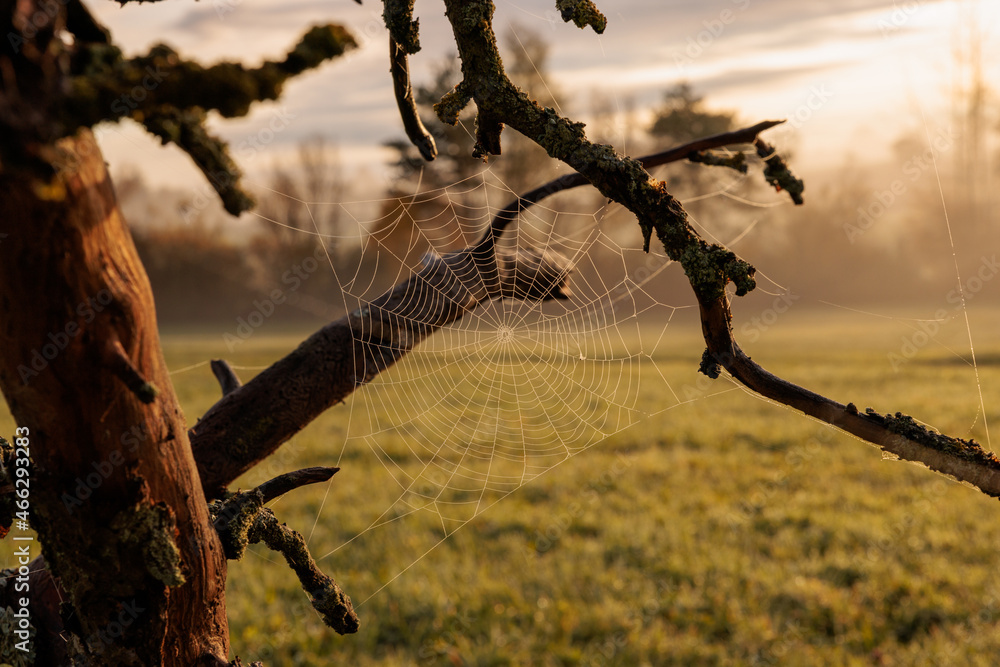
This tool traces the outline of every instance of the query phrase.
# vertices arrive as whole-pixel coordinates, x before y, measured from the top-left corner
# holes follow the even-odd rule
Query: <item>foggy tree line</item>
[[[258,198],[257,214],[233,224],[212,199],[180,191],[151,191],[137,174],[127,171],[116,178],[119,195],[154,287],[161,322],[169,326],[208,322],[235,325],[278,289],[285,322],[318,322],[343,314],[344,303],[333,298],[346,283],[378,292],[402,269],[415,266],[430,246],[439,251],[463,247],[482,223],[488,198],[482,182],[495,184],[488,202],[497,208],[496,191],[523,192],[559,174],[538,146],[516,134],[489,164],[471,156],[474,132],[472,116],[463,116],[455,127],[432,122],[431,105],[449,90],[456,62],[449,57],[414,93],[418,106],[441,149],[438,160],[427,164],[404,136],[385,144],[395,152],[381,203],[361,225],[333,202],[351,200],[357,184],[350,179],[336,144],[318,135],[298,145],[291,160],[274,163]],[[996,235],[989,215],[994,193],[978,184],[994,169],[988,147],[995,143],[1000,125],[985,109],[985,84],[979,80],[970,94],[956,96],[953,125],[933,128],[928,137],[916,118],[899,131],[890,159],[879,165],[860,153],[810,179],[810,208],[792,208],[753,178],[689,163],[668,165],[653,172],[680,198],[695,221],[724,242],[739,238],[735,248],[788,290],[797,303],[918,303],[929,294],[945,294],[954,277],[941,205],[942,195],[953,218],[970,222],[956,227],[956,243],[972,248]],[[636,155],[738,127],[741,120],[734,111],[718,108],[686,81],[665,90],[660,104],[643,115],[628,99],[622,106],[593,94],[589,100],[567,98],[547,77],[548,48],[540,36],[524,28],[506,34],[511,79],[545,106],[591,107],[590,133]],[[556,206],[579,213],[600,212],[601,224],[619,235],[622,245],[638,243],[638,233],[626,210],[606,204],[593,190],[588,196],[556,200]],[[521,233],[543,241],[557,223],[543,212],[522,223]],[[682,279],[660,285],[658,298],[672,303],[688,294]],[[992,258],[972,258],[962,272],[973,274]],[[801,252],[799,248],[823,248],[822,261]],[[943,193],[938,190],[934,167],[941,171]],[[317,252],[317,238],[325,238],[325,252]],[[758,208],[744,202],[785,204]],[[598,266],[618,259],[595,257]],[[419,193],[434,193],[450,186],[447,196]]]

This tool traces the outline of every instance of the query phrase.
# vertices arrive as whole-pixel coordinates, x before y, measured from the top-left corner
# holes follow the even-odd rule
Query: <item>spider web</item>
[[[436,526],[435,536],[411,551],[394,549],[378,572],[375,586],[363,591],[355,581],[348,586],[359,608],[464,527],[505,498],[614,435],[647,420],[663,421],[663,413],[688,403],[742,388],[725,375],[707,390],[691,391],[692,373],[674,378],[660,361],[677,320],[697,321],[696,307],[682,272],[657,249],[643,254],[634,218],[582,190],[550,198],[521,213],[501,238],[508,246],[544,248],[570,258],[574,268],[571,280],[572,300],[542,303],[507,300],[487,302],[427,338],[334,410],[347,435],[317,463],[342,465],[351,456],[370,456],[379,462],[382,474],[368,482],[389,498],[338,546],[315,554],[319,563],[399,525]],[[271,192],[306,206],[314,229],[291,229],[322,241],[344,313],[358,310],[419,269],[422,252],[444,253],[471,245],[489,225],[496,212],[519,195],[490,168],[442,188],[421,188],[419,183],[408,197],[373,202],[301,201],[281,192]],[[748,176],[714,168],[715,186],[683,203],[715,198],[759,208],[790,205],[782,195],[761,203],[741,196],[747,179],[760,179],[754,168]],[[732,247],[755,228],[755,218],[734,229],[689,217],[704,238]],[[323,234],[315,221],[324,209],[337,209],[354,227],[340,235]],[[334,480],[316,513],[310,539],[334,513],[332,506],[343,501]],[[960,311],[965,317],[980,403],[972,426],[981,419],[990,442],[965,298]],[[758,294],[789,294],[790,290],[758,272]],[[923,321],[867,312],[918,331]],[[361,243],[355,262],[346,264],[339,249]],[[375,216],[371,209],[398,201],[396,207]],[[661,286],[672,279],[682,289],[666,293]],[[257,216],[271,224],[287,227],[286,221]],[[442,201],[445,214],[425,209]],[[704,346],[695,342],[692,357]],[[964,283],[956,263],[957,283]]]
[[[617,205],[596,200],[590,209],[563,194],[522,212],[500,241],[512,246],[546,248],[572,260],[571,300],[537,303],[505,299],[487,302],[430,336],[368,384],[359,387],[339,410],[339,419],[346,424],[346,438],[323,462],[338,464],[361,451],[378,460],[383,474],[369,483],[388,491],[391,500],[334,550],[316,554],[320,562],[400,522],[438,526],[437,537],[381,569],[375,590],[354,590],[360,607],[453,535],[503,499],[608,438],[645,420],[663,420],[663,413],[691,401],[742,388],[726,376],[709,390],[690,393],[691,374],[672,378],[660,360],[672,326],[679,319],[697,320],[693,296],[663,298],[663,282],[687,286],[682,271],[661,253],[642,253],[634,220]],[[443,253],[473,244],[499,209],[518,195],[487,168],[480,174],[436,190],[418,191],[379,219],[359,216],[353,203],[305,202],[312,214],[331,205],[350,215],[356,229],[341,238],[300,230],[321,238],[328,250],[329,267],[341,289],[344,311],[358,310],[418,269],[420,251]],[[713,169],[719,179],[715,189],[694,199],[722,198],[760,207],[783,205],[784,201],[752,202],[736,195],[748,176]],[[730,245],[754,229],[755,218],[734,230],[713,227],[693,218],[692,223],[706,238]],[[333,262],[329,248],[361,240],[360,260],[350,267]],[[337,493],[333,483],[317,512],[311,536],[328,516],[327,504]],[[760,273],[758,291],[773,295],[789,291]],[[422,204],[443,199],[447,214],[420,214]],[[877,313],[866,313],[917,330],[919,321]],[[399,230],[408,241],[394,248],[378,239]],[[973,426],[981,419],[989,434],[981,401]]]
[[[643,253],[636,223],[619,205],[602,202],[592,194],[591,211],[563,195],[522,212],[500,239],[501,245],[546,248],[572,260],[571,299],[541,303],[505,299],[485,302],[453,324],[434,333],[371,382],[358,388],[339,410],[348,434],[332,462],[339,465],[350,452],[366,451],[381,463],[383,475],[371,484],[391,487],[394,499],[358,533],[331,552],[316,554],[319,562],[361,538],[400,521],[433,519],[440,539],[423,552],[395,564],[377,590],[359,595],[361,605],[461,528],[512,493],[615,434],[687,402],[734,389],[725,381],[689,397],[691,377],[670,378],[655,360],[678,312],[697,313],[682,271],[660,252]],[[485,230],[498,210],[518,196],[489,169],[442,189],[418,192],[377,221],[351,216],[358,233],[339,238],[322,238],[329,247],[361,238],[363,259],[350,268],[328,262],[343,294],[345,311],[358,310],[420,267],[406,260],[421,248],[440,254],[469,245]],[[671,277],[688,302],[668,303],[661,297],[663,282]],[[730,196],[747,176],[728,176],[712,196]],[[447,215],[419,216],[420,205],[445,200]],[[410,240],[395,250],[376,239],[400,231]],[[330,205],[352,213],[351,203],[304,202],[312,214]],[[334,486],[330,486],[313,528],[319,526]],[[391,282],[383,273],[398,266]],[[652,402],[638,400],[642,394],[657,397]],[[754,220],[736,236],[749,232]],[[366,233],[381,225],[379,235]]]

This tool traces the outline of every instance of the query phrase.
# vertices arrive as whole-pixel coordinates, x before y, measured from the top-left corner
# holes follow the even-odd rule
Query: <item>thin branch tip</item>
[[[407,50],[390,35],[389,42],[391,72],[393,87],[398,109],[408,138],[419,151],[422,157],[428,161],[433,161],[437,155],[437,148],[434,138],[426,128],[420,118],[412,91]]]
[[[324,482],[329,480],[341,469],[337,467],[325,467],[319,466],[286,473],[261,484],[254,490],[260,493],[265,503],[270,501],[293,490],[306,485]]]

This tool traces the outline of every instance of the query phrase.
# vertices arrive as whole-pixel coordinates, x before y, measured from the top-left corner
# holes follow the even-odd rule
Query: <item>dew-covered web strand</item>
[[[601,226],[608,209],[604,204],[591,213],[568,212],[540,204],[521,214],[508,231],[521,247],[532,245],[564,254],[576,265],[590,269],[572,274],[577,298],[548,306],[505,301],[481,306],[426,340],[369,384],[358,388],[341,413],[347,432],[336,459],[341,464],[349,447],[364,447],[375,456],[398,490],[387,498],[387,506],[363,528],[317,559],[328,558],[374,531],[430,511],[440,525],[443,535],[419,555],[396,564],[372,593],[357,592],[362,606],[467,524],[528,483],[640,420],[660,415],[676,407],[735,390],[734,386],[689,398],[681,397],[654,358],[676,313],[692,305],[668,305],[645,289],[673,265],[665,257],[650,271],[636,274],[637,247],[619,245]],[[400,252],[365,235],[372,225],[344,204],[304,201],[315,229],[295,231],[325,242],[331,237],[320,233],[311,209],[317,205],[340,205],[359,230],[360,243],[378,265],[399,267],[392,283],[398,283],[415,269],[407,263],[416,243],[432,247],[459,240],[452,230],[485,229],[500,207],[518,195],[490,170],[430,192],[413,191],[390,215],[414,237]],[[361,284],[360,267],[337,266],[327,248],[323,249],[347,310],[372,298],[374,283]],[[445,197],[450,216],[420,220],[413,208],[433,196]],[[639,329],[639,317],[661,308],[659,330],[651,346]],[[336,477],[327,486],[310,533],[311,541],[337,484]],[[644,411],[637,406],[640,388],[665,398]],[[609,275],[594,257],[595,251],[614,258],[619,268]],[[417,464],[412,466],[396,463],[394,451],[405,451]],[[638,376],[642,368],[654,370],[647,381]],[[444,473],[436,482],[428,478],[436,470]],[[465,376],[456,380],[454,368],[463,369]],[[468,201],[470,192],[480,195],[479,202]],[[485,440],[475,435],[482,431],[492,435]],[[736,240],[752,230],[752,221]]]
[[[407,564],[366,599],[370,599],[462,527],[519,488],[609,436],[652,414],[635,410],[640,384],[622,364],[649,364],[674,314],[683,306],[670,306],[659,301],[641,308],[635,303],[639,294],[673,264],[666,260],[638,280],[624,255],[636,249],[619,246],[599,228],[607,207],[590,214],[568,213],[539,205],[521,215],[523,222],[545,224],[543,238],[527,237],[520,223],[510,228],[520,247],[531,243],[567,252],[573,264],[584,264],[595,247],[619,257],[623,278],[609,281],[601,269],[573,276],[585,295],[552,312],[518,303],[477,309],[416,348],[369,385],[358,389],[344,417],[348,435],[338,455],[338,465],[351,443],[366,445],[399,488],[399,494],[370,525],[322,557],[328,557],[372,531],[428,510],[438,517],[444,536],[421,556]],[[495,211],[489,202],[504,203],[517,195],[488,170],[475,177],[486,205],[457,207],[455,199],[469,193],[470,179],[439,190],[460,227],[486,227]],[[489,418],[484,406],[499,402],[505,393],[511,394],[514,431],[496,435],[485,470],[469,462],[476,433]],[[457,395],[453,377],[440,359],[445,345],[449,362],[469,367],[468,396],[447,414],[477,414],[469,432],[458,419],[451,421],[432,414]],[[640,335],[636,349],[615,350],[643,312],[659,307],[668,311],[655,345],[647,350]],[[399,209],[396,221],[408,224],[424,244],[432,246],[453,220],[444,220],[434,227],[429,220],[414,220],[409,209],[425,195],[418,190]],[[422,434],[403,440],[406,448],[422,465],[412,471],[394,463],[392,453],[380,444],[380,437],[418,427]],[[357,284],[358,270],[345,282],[351,268],[336,266],[327,248],[323,248],[334,279],[343,286],[343,303],[366,303],[368,290]],[[425,387],[436,399],[417,403],[380,395],[384,390],[406,392],[415,386]],[[361,240],[376,255],[391,255],[399,267],[396,284],[412,271],[405,259],[385,246],[367,241]],[[415,492],[428,502],[418,505],[410,502],[416,488],[434,468],[446,471],[444,481],[431,485],[431,493]],[[683,401],[659,368],[655,369],[665,395],[673,399],[653,412],[657,415],[694,399]],[[470,517],[459,513],[469,502],[443,499],[448,491],[467,491],[472,484],[478,489]],[[520,469],[516,479],[493,467],[516,450]],[[295,231],[324,240],[311,209],[316,202],[304,202],[315,229]],[[335,481],[329,484],[309,535],[315,533]],[[579,412],[587,400],[603,404],[603,415]],[[378,425],[373,411],[380,407],[391,415],[386,424]],[[578,375],[568,360],[590,363],[590,371]],[[503,360],[520,354],[529,356],[517,364]],[[626,301],[629,305],[620,316],[615,308]],[[458,210],[470,211],[470,216],[459,220]],[[557,428],[571,422],[579,423],[577,428]],[[614,419],[602,424],[602,419],[614,411]],[[499,340],[501,329],[512,340]],[[533,423],[541,414],[544,424]],[[542,461],[528,466],[532,458]]]
[[[933,144],[929,126],[922,105],[918,104],[928,146],[942,209],[943,219],[948,235],[950,249],[960,298],[961,308],[964,319],[970,355],[979,397],[979,412],[982,417],[987,449],[992,450],[987,413],[978,364],[976,357],[971,325],[964,285],[953,235],[947,203],[941,179],[936,153],[933,149]]]
[[[509,320],[507,322],[507,326],[511,326],[515,327],[518,326],[518,322]],[[535,398],[536,398],[537,401],[537,395]],[[550,388],[551,390],[551,386],[550,384]]]

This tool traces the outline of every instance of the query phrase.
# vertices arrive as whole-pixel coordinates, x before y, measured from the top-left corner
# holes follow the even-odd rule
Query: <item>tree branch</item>
[[[797,205],[801,205],[803,201],[801,194],[805,187],[801,180],[792,175],[785,162],[772,146],[758,137],[754,142],[758,156],[764,161],[765,166],[764,175],[768,183],[775,187],[779,191],[786,190]]]
[[[492,3],[487,0],[445,0],[462,63],[463,81],[435,107],[443,121],[452,119],[471,96],[481,113],[486,111],[535,141],[551,155],[566,162],[602,192],[635,213],[645,238],[645,249],[654,230],[670,258],[682,264],[700,305],[707,352],[701,370],[717,378],[720,364],[751,389],[865,439],[902,458],[923,462],[929,467],[975,485],[989,495],[1000,496],[1000,461],[973,442],[943,436],[919,427],[906,415],[882,417],[871,411],[862,416],[853,404],[844,406],[770,374],[747,357],[736,344],[731,331],[731,315],[725,285],[734,281],[738,297],[754,288],[754,268],[723,247],[705,242],[690,226],[682,206],[666,192],[663,183],[651,178],[638,161],[618,156],[609,147],[592,145],[586,138],[581,125],[558,116],[552,109],[543,109],[512,85],[504,72],[492,28]],[[787,166],[767,143],[755,138],[756,153],[765,161],[765,176],[772,185],[788,191],[796,203],[801,203],[802,183],[789,172]],[[506,225],[523,203],[519,201],[505,209]]]
[[[751,144],[756,141],[759,133],[785,122],[781,120],[769,120],[741,129],[698,139],[663,151],[638,158],[639,163],[647,169],[686,159],[699,162],[705,161],[694,157],[703,151],[740,144]],[[493,219],[488,234],[496,239],[517,216],[521,212],[548,197],[563,191],[586,185],[591,185],[590,181],[578,171],[555,179],[518,197],[498,212]],[[801,198],[797,203],[802,204]]]
[[[68,66],[49,72],[52,85],[25,91],[30,73],[11,69],[0,84],[6,94],[0,94],[0,162],[4,169],[25,168],[47,179],[52,176],[51,157],[26,153],[25,146],[50,144],[83,128],[131,117],[164,142],[172,142],[189,154],[220,196],[226,210],[235,216],[252,207],[254,201],[240,188],[240,172],[229,155],[227,146],[208,132],[204,125],[206,111],[215,111],[228,118],[246,115],[254,102],[277,99],[287,80],[357,47],[356,41],[343,27],[335,25],[316,26],[307,31],[282,60],[266,61],[257,69],[226,61],[208,67],[183,59],[169,45],[157,44],[144,56],[127,59],[78,2],[70,3],[66,28],[75,34],[73,46],[62,46]],[[4,31],[12,43],[26,40],[16,31]],[[60,168],[75,166],[61,163]]]
[[[395,96],[402,121],[407,135],[413,145],[417,147],[423,158],[428,161],[434,160],[437,154],[437,148],[433,137],[423,124],[419,116],[413,94],[410,78],[407,52],[391,37],[389,41],[391,72]]]
[[[708,348],[702,370],[711,377],[718,377],[720,365],[751,390],[857,436],[902,459],[923,463],[932,469],[973,485],[988,495],[1000,498],[1000,462],[994,454],[984,451],[977,443],[941,435],[918,426],[911,418],[898,413],[894,416],[882,416],[870,409],[862,415],[852,403],[844,405],[773,375],[754,362],[740,349],[733,336],[728,299],[723,297],[715,300],[699,300],[703,332]]]
[[[271,510],[262,506],[269,500],[302,485],[330,479],[339,468],[309,468],[282,475],[263,484],[251,491],[237,493],[225,501],[210,503],[210,512],[226,557],[231,560],[241,560],[249,544],[263,541],[268,547],[283,554],[308,594],[315,609],[320,612],[326,624],[340,634],[356,633],[360,623],[350,599],[332,578],[320,571],[300,534],[279,522]]]
[[[491,248],[476,246],[442,256],[426,255],[422,269],[378,298],[318,331],[290,354],[270,366],[245,385],[227,394],[191,429],[190,438],[204,488],[208,497],[217,497],[229,483],[279,447],[312,420],[397,361],[427,336],[455,321],[488,299],[511,298],[540,301],[568,298],[569,261],[552,253],[521,249],[494,254]]]
[[[327,481],[341,469],[337,467],[311,467],[283,474],[258,486],[256,490],[261,494],[264,503],[270,502],[271,500],[302,486]]]

